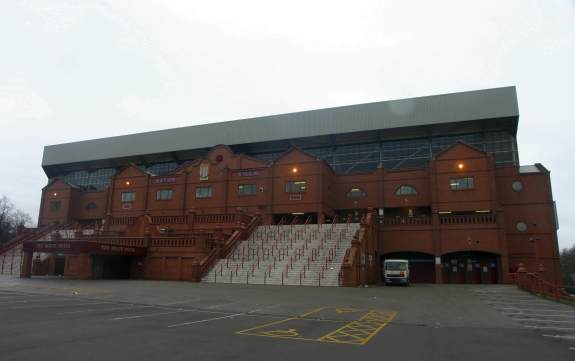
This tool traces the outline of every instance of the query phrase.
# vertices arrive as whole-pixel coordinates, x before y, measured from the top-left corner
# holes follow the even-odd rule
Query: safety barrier
[[[565,291],[565,286],[560,285],[556,285],[542,278],[541,275],[534,273],[529,273],[525,272],[521,264],[517,272],[511,275],[512,279],[519,288],[546,298],[550,298],[560,302],[564,302],[575,305],[575,296],[571,295]]]
[[[460,225],[473,224],[493,224],[497,222],[496,214],[488,213],[490,214],[481,214],[459,215],[441,215],[439,218],[442,225]]]

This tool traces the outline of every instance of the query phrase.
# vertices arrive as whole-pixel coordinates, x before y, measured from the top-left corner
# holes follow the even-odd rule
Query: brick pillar
[[[439,214],[434,210],[431,220],[432,224],[432,233],[434,254],[435,282],[439,284],[444,283],[443,276],[442,266],[441,261],[442,250],[441,243],[441,235]],[[437,257],[441,258],[439,264],[437,264]]]
[[[90,254],[86,254],[84,253],[78,255],[78,262],[77,267],[78,265],[76,277],[79,279],[85,279],[83,280],[91,279],[93,278],[92,271],[92,258]]]
[[[499,283],[511,283],[509,272],[509,262],[505,226],[505,217],[503,209],[498,209],[495,214],[498,230],[498,246],[500,255],[499,260]]]
[[[22,260],[20,273],[20,277],[23,278],[30,278],[32,273],[32,269],[33,253],[32,251],[24,251],[22,255]]]

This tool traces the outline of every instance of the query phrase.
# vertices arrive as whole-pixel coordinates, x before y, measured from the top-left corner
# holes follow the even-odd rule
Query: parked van
[[[393,259],[386,259],[383,266],[384,280],[386,285],[391,284],[400,284],[409,285],[409,260]]]

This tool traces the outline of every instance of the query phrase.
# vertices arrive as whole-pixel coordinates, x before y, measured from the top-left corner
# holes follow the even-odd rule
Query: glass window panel
[[[301,193],[305,192],[306,188],[306,182],[304,181],[287,181],[285,189],[286,193]]]
[[[252,195],[256,194],[257,190],[257,188],[256,184],[242,184],[238,186],[238,193],[241,195]]]
[[[168,200],[172,199],[173,195],[173,191],[170,189],[166,189],[164,190],[158,190],[156,193],[156,200]]]
[[[203,187],[197,187],[196,190],[196,198],[208,198],[212,197],[212,187],[210,186],[207,186]]]
[[[121,201],[124,202],[134,202],[135,200],[135,198],[136,192],[122,192],[121,195]]]

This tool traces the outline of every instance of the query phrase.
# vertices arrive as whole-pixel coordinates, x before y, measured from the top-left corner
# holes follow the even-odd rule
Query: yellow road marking
[[[289,318],[276,321],[261,325],[251,328],[244,330],[242,330],[235,333],[240,334],[248,334],[249,331],[253,331],[254,330],[263,328],[277,324],[282,323],[289,321],[303,318],[308,316],[314,313],[316,313],[326,308],[324,307],[320,307],[302,315]]]
[[[395,318],[398,312],[392,311],[370,310],[359,319],[346,323],[341,327],[329,333],[318,338],[306,338],[301,336],[296,328],[264,330],[268,327],[285,323],[291,321],[300,321],[315,322],[320,320],[311,319],[306,319],[306,317],[326,309],[331,309],[328,307],[322,307],[313,310],[301,315],[272,322],[236,332],[236,334],[275,338],[289,339],[346,344],[365,345],[386,326]],[[337,313],[348,313],[362,311],[351,308],[331,308]],[[335,321],[338,322],[346,322],[344,321]]]
[[[346,313],[351,313],[359,311],[358,309],[350,308],[336,308],[336,312],[339,314]]]
[[[363,345],[367,343],[378,333],[396,316],[397,312],[385,312],[373,310],[366,314],[359,320],[351,322],[328,334],[320,337],[319,341],[352,344],[359,344]]]

